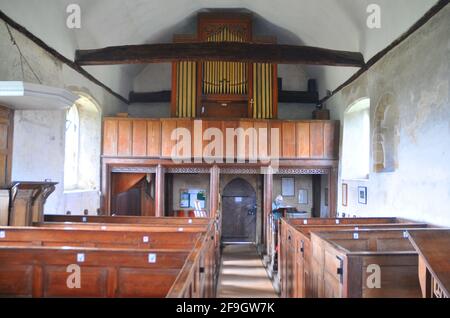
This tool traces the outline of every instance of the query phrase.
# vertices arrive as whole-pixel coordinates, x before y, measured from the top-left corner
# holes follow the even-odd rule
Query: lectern
[[[44,205],[48,197],[55,189],[56,182],[24,182],[13,182],[9,187],[2,189],[2,193],[8,191],[8,195],[1,195],[1,201],[3,202],[2,207],[6,206],[6,201],[8,201],[8,214],[5,215],[6,208],[0,208],[2,215],[0,218],[1,225],[20,226],[31,226],[33,222],[43,222],[43,217]]]

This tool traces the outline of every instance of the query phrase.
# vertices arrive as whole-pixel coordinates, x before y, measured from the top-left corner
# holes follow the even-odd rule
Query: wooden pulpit
[[[7,224],[11,226],[31,226],[35,222],[43,222],[44,205],[48,197],[55,189],[56,182],[14,182],[9,188],[9,212]],[[0,192],[0,201],[3,200],[2,194]]]

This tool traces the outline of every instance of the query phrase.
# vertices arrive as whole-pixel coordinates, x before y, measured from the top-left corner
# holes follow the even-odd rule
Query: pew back
[[[354,229],[406,228],[424,228],[428,224],[420,223],[396,223],[402,219],[392,218],[358,218],[354,224],[345,223],[353,219],[341,219],[338,225],[335,219],[323,219],[323,225],[319,224],[321,219],[311,219],[307,221],[312,221],[305,225],[297,219],[281,219],[280,244],[279,272],[281,283],[281,296],[290,298],[294,297],[298,298],[313,297],[318,293],[314,289],[312,279],[312,252],[310,236],[310,232],[335,231]],[[364,220],[368,223],[363,224]]]
[[[417,254],[408,239],[407,229],[395,229],[369,230],[325,232],[311,232],[312,256],[312,283],[315,296],[322,298],[336,297],[341,298],[413,298],[420,297],[420,287],[417,274],[418,264]]]
[[[160,249],[172,249],[191,250],[200,236],[200,232],[171,232],[133,231],[126,231],[125,229],[121,231],[89,230],[66,229],[38,227],[0,227],[0,245],[5,246],[9,245],[14,246],[20,245],[25,246],[61,246],[111,248]]]
[[[206,225],[210,222],[210,218],[197,218],[175,217],[160,217],[138,216],[97,216],[71,215],[44,215],[44,222],[69,222],[98,223],[108,223],[131,224],[150,224],[173,225]]]
[[[0,251],[0,297],[165,297],[179,273],[189,254],[189,251],[145,250],[119,249],[78,248],[38,247],[30,246],[1,246]],[[71,282],[77,283],[75,276],[71,281],[70,275],[77,272],[74,266],[79,266],[79,288],[71,288]]]
[[[52,223],[38,223],[32,228],[0,228],[0,296],[45,297],[204,297],[215,297],[217,264],[215,246],[215,222],[209,219],[207,224],[178,223],[171,225],[161,218],[150,222],[139,224]],[[72,264],[79,265],[82,270],[82,278],[85,288],[71,289],[66,287],[67,267]],[[160,264],[149,269],[142,262],[142,258],[149,264]],[[166,266],[166,255],[170,256],[170,266]],[[82,255],[82,261],[78,264],[74,259],[78,261]],[[112,260],[109,265],[108,259]]]

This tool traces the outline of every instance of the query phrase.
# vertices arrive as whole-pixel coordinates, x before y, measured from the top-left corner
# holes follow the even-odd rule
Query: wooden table
[[[412,244],[419,254],[419,264],[418,269],[423,298],[450,298],[450,229],[428,229],[426,230],[412,230],[408,231],[410,240]]]

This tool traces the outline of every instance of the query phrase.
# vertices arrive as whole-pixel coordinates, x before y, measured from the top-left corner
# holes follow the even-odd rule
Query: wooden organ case
[[[265,63],[253,63],[214,61],[195,62],[191,61],[173,62],[172,91],[172,104],[171,113],[172,117],[197,118],[236,118],[277,119],[277,112],[278,91],[277,84],[277,65]],[[248,14],[200,13],[198,19],[196,36],[174,36],[174,42],[243,42],[276,43],[273,38],[255,39],[252,34],[252,16]]]

